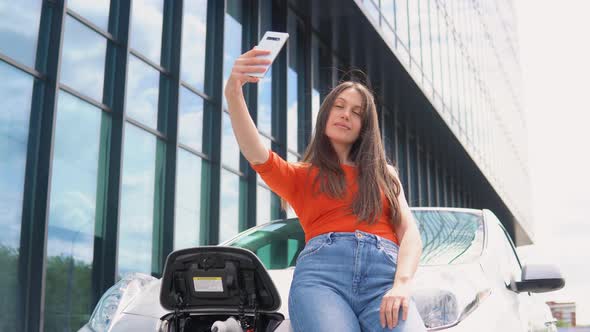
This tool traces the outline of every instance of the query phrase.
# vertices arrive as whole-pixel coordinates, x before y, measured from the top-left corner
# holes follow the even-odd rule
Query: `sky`
[[[527,116],[529,160],[535,244],[517,249],[526,263],[554,264],[559,268],[566,281],[566,286],[559,291],[538,294],[544,300],[576,302],[577,324],[590,324],[590,286],[588,275],[590,271],[590,215],[587,210],[590,205],[590,104],[589,100],[590,58],[590,45],[589,41],[590,23],[586,16],[590,10],[590,2],[583,0],[564,0],[557,2],[526,0],[514,0],[518,23],[520,52],[524,91],[524,110]]]

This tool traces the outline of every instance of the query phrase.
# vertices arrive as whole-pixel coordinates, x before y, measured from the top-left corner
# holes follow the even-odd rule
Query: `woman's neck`
[[[349,154],[351,149],[351,145],[345,144],[341,144],[332,142],[332,145],[338,157],[339,161],[340,164],[344,164],[354,166],[354,162],[350,160],[349,159]]]

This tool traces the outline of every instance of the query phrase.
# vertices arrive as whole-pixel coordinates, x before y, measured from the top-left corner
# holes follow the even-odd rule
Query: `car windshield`
[[[439,265],[464,263],[472,261],[481,255],[483,247],[483,225],[481,213],[444,210],[414,210],[412,212],[417,222],[423,242],[423,251],[420,261],[420,265]],[[241,247],[248,249],[255,253],[267,269],[282,269],[295,266],[295,262],[300,252],[305,247],[305,237],[298,219],[291,219],[274,221],[243,232],[222,245]]]

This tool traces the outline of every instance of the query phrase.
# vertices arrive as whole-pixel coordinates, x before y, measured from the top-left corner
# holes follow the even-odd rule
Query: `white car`
[[[129,275],[121,280],[105,293],[97,305],[89,322],[79,331],[210,331],[214,322],[234,317],[251,331],[291,331],[287,302],[295,261],[305,244],[303,232],[297,219],[274,221],[252,228],[217,246],[203,246],[175,251],[168,256],[162,280],[140,274]],[[422,235],[423,251],[419,267],[416,273],[412,295],[428,330],[453,332],[474,331],[555,331],[555,320],[546,313],[546,305],[535,299],[531,293],[561,290],[565,282],[556,266],[550,265],[521,265],[507,232],[493,213],[487,210],[448,208],[411,208]]]

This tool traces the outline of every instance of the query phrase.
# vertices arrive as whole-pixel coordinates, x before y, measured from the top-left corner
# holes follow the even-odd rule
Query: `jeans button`
[[[356,234],[357,238],[361,238],[364,236],[360,233],[358,233]]]

